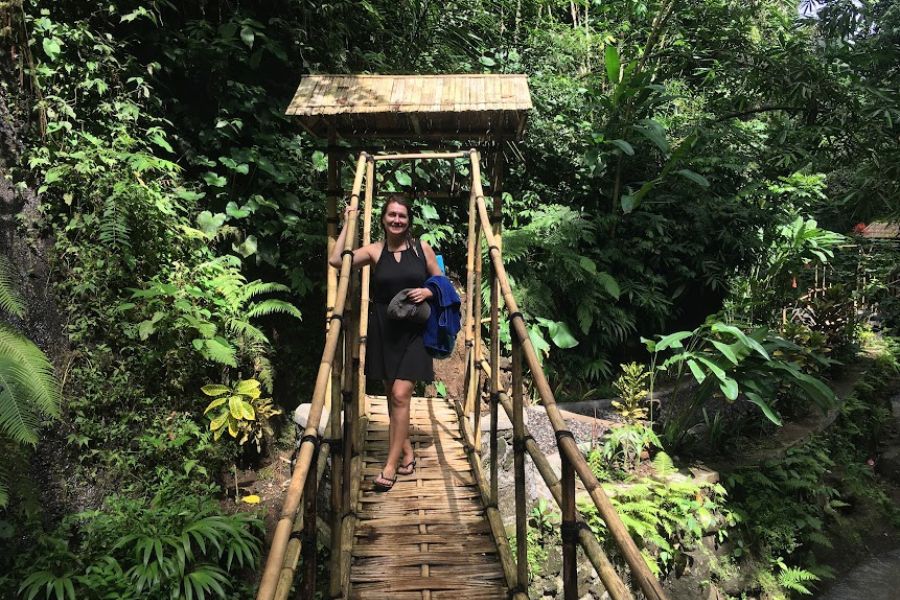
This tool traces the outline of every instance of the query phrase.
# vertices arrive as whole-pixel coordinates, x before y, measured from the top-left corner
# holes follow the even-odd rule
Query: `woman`
[[[428,300],[434,293],[423,285],[430,276],[441,274],[434,252],[427,243],[413,238],[410,231],[413,221],[413,214],[409,201],[401,195],[395,194],[388,197],[381,213],[381,225],[384,233],[383,240],[369,244],[354,251],[352,263],[354,267],[373,265],[370,292],[371,301],[367,337],[366,376],[384,381],[390,417],[388,457],[380,474],[374,481],[373,488],[378,492],[392,489],[398,475],[410,475],[414,472],[416,460],[409,436],[410,404],[415,382],[433,380],[432,359],[426,351],[422,337],[424,326],[407,320],[391,319],[387,313],[389,303],[396,294],[410,287],[407,298],[417,304]],[[340,268],[351,208],[345,208],[345,222],[329,260],[331,266]]]

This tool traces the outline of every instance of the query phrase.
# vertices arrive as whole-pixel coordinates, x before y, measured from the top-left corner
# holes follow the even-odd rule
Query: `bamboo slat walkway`
[[[410,435],[417,457],[415,474],[399,478],[391,491],[380,494],[372,491],[372,481],[379,474],[387,454],[389,421],[385,397],[371,397],[367,399],[370,416],[360,491],[356,507],[358,517],[350,567],[350,598],[390,598],[394,600],[447,599],[487,600],[507,597],[506,583],[476,482],[462,442],[457,414],[449,401],[438,398],[412,398]]]

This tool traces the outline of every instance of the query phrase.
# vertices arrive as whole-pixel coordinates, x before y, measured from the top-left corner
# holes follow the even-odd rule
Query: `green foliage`
[[[663,483],[648,478],[633,483],[615,486],[604,484],[605,489],[630,534],[646,548],[650,543],[654,549],[651,553],[645,550],[644,555],[653,571],[659,576],[670,571],[683,554],[696,548],[702,537],[714,530],[720,531],[720,537],[725,535],[726,528],[734,525],[736,518],[726,506],[726,489],[718,484],[700,484],[689,481],[670,481]],[[578,507],[593,531],[601,540],[610,541],[605,526],[592,502],[581,502]]]
[[[647,386],[651,377],[651,373],[647,371],[643,365],[634,362],[620,365],[623,374],[613,383],[623,400],[614,400],[612,404],[618,414],[628,423],[632,424],[647,417],[648,409],[640,405],[646,398],[649,391]]]
[[[589,461],[598,464],[601,457],[605,465],[614,467],[624,473],[636,470],[640,464],[642,452],[655,448],[662,449],[662,443],[649,425],[637,422],[612,428],[602,446],[592,452],[598,453],[599,457],[591,458],[589,455]]]
[[[807,362],[815,361],[827,366],[826,359],[788,341],[762,327],[747,334],[738,327],[714,320],[709,322],[692,331],[683,331],[659,337],[657,341],[645,340],[648,350],[653,353],[653,364],[657,371],[669,371],[675,380],[674,397],[683,392],[689,397],[677,414],[667,420],[665,427],[665,438],[676,446],[683,441],[686,431],[696,420],[697,415],[714,394],[720,393],[727,402],[734,402],[742,392],[747,401],[757,406],[767,419],[778,426],[782,421],[774,406],[784,395],[817,406],[824,411],[835,404],[834,394],[825,383],[800,369],[796,356]],[[696,385],[685,384],[688,372]],[[660,362],[659,357],[667,355],[666,359]]]
[[[169,479],[150,502],[121,496],[107,498],[103,509],[71,515],[65,518],[57,531],[42,536],[38,541],[39,551],[33,563],[19,562],[23,575],[19,589],[23,598],[60,598],[69,599],[89,597],[144,598],[229,598],[234,573],[239,569],[256,567],[260,554],[262,522],[254,516],[244,513],[225,515],[219,512],[217,502],[208,496],[184,497],[172,485],[176,479]]]
[[[8,259],[4,256],[0,254],[0,311],[20,317],[24,315],[25,311],[24,303],[16,290],[11,277],[11,271]]]
[[[238,381],[232,388],[222,385],[209,384],[203,387],[202,392],[207,396],[214,398],[203,412],[210,420],[209,429],[213,432],[214,440],[219,440],[226,431],[242,445],[252,440],[258,452],[261,452],[264,440],[273,436],[274,432],[270,424],[270,419],[284,411],[273,406],[272,398],[261,398],[260,382],[254,379]]]
[[[9,500],[9,484],[12,462],[18,446],[28,444],[36,446],[42,417],[59,417],[61,394],[52,363],[35,344],[5,323],[0,323],[0,449],[5,450],[0,465],[0,508],[5,508]],[[0,257],[0,311],[5,311],[20,317],[24,315],[24,305],[13,287],[9,277],[9,265],[4,257]]]

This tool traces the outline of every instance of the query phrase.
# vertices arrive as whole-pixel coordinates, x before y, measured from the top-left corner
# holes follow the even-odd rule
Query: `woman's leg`
[[[400,464],[407,464],[415,458],[409,438],[410,403],[414,385],[412,381],[396,379],[392,382],[389,389],[386,389],[390,419],[389,432],[389,450],[383,473],[384,478],[388,480],[393,479]]]

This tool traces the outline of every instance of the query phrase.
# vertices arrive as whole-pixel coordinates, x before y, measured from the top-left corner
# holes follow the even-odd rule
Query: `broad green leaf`
[[[227,185],[227,179],[213,172],[208,172],[203,175],[204,182],[211,186],[218,187],[223,187]]]
[[[759,394],[749,391],[745,391],[745,395],[751,402],[759,407],[768,419],[778,426],[782,426],[782,421],[779,416]]]
[[[718,333],[723,332],[731,334],[747,346],[753,349],[768,361],[771,358],[764,348],[758,341],[747,335],[737,327],[719,322],[715,322],[711,327],[711,331]]]
[[[721,367],[711,360],[701,355],[697,355],[696,358],[705,365],[717,378],[720,382],[724,383],[729,378]]]
[[[620,73],[621,67],[620,58],[616,47],[612,45],[607,45],[604,51],[604,59],[607,76],[610,83],[615,84],[619,83],[620,79]]]
[[[737,398],[739,390],[737,381],[732,378],[726,376],[724,380],[720,384],[720,388],[728,400],[733,401]]]
[[[620,298],[621,290],[618,281],[611,275],[605,272],[601,272],[596,275],[598,280],[608,294],[617,300]]]
[[[662,337],[656,344],[656,351],[658,352],[670,348],[682,348],[683,346],[681,342],[685,339],[690,337],[695,333],[692,331],[680,331]]]
[[[411,186],[412,180],[409,174],[405,172],[399,170],[395,172],[395,180],[402,186]]]
[[[213,409],[223,405],[228,398],[222,397],[214,399],[212,402],[211,401],[204,411],[204,414],[206,414]]]
[[[699,366],[694,359],[689,359],[685,362],[687,362],[688,366],[697,382],[701,384],[706,379],[706,375]]]
[[[243,418],[243,407],[244,401],[240,395],[233,395],[228,398],[229,411],[232,417],[239,420]]]
[[[256,237],[253,235],[249,235],[240,245],[232,244],[232,249],[243,257],[246,258],[256,253],[258,246]]]
[[[433,206],[425,204],[420,207],[421,214],[424,219],[429,220],[435,220],[440,219],[437,210]]]
[[[640,202],[639,198],[631,194],[623,194],[621,198],[621,207],[624,213],[630,213],[638,206]]]
[[[731,362],[735,365],[739,365],[739,360],[733,349],[728,345],[718,341],[712,340],[712,344]]]
[[[247,26],[242,27],[240,32],[240,36],[242,40],[248,47],[252,49],[255,38],[255,34],[253,30]]]
[[[255,392],[259,391],[261,383],[255,379],[249,379],[247,380],[241,380],[235,388],[235,392],[239,394],[250,396]],[[253,397],[258,397],[258,395]]]
[[[709,182],[706,178],[699,174],[695,172],[688,169],[682,169],[675,172],[696,183],[702,187],[706,188],[710,186]]]
[[[224,412],[210,421],[210,431],[215,431],[220,429],[226,424],[229,414],[228,412]]]
[[[59,41],[55,38],[44,38],[42,42],[42,46],[45,53],[51,61],[55,61],[56,57],[57,57],[61,50],[61,46]]]
[[[251,214],[251,211],[245,208],[238,208],[237,203],[233,201],[229,201],[226,206],[226,214],[230,217],[237,219],[244,218]]]
[[[577,346],[579,342],[575,339],[567,325],[563,322],[552,322],[552,320],[548,326],[548,331],[552,341],[558,348],[567,349]]]
[[[202,387],[201,390],[205,395],[213,397],[219,396],[224,394],[230,392],[229,388],[223,385],[217,384],[209,384]]]
[[[255,420],[256,418],[254,407],[248,402],[242,400],[241,409],[243,418],[249,420]]]
[[[203,211],[197,216],[196,220],[199,227],[207,236],[214,236],[224,223],[226,219],[226,215],[221,213],[217,213],[214,215],[209,211]]]
[[[642,135],[657,146],[663,153],[668,153],[670,147],[666,137],[666,132],[662,125],[652,119],[643,119],[636,125],[632,125],[633,129]]]
[[[164,137],[161,134],[157,133],[150,136],[150,141],[169,152],[173,153],[174,151],[172,147]]]
[[[487,56],[482,56],[479,58],[479,62],[483,65],[487,67],[492,67],[496,65],[496,61],[492,58]]]
[[[634,156],[634,149],[632,145],[626,141],[621,139],[615,139],[608,142],[614,145],[618,148],[625,154],[629,156]]]

